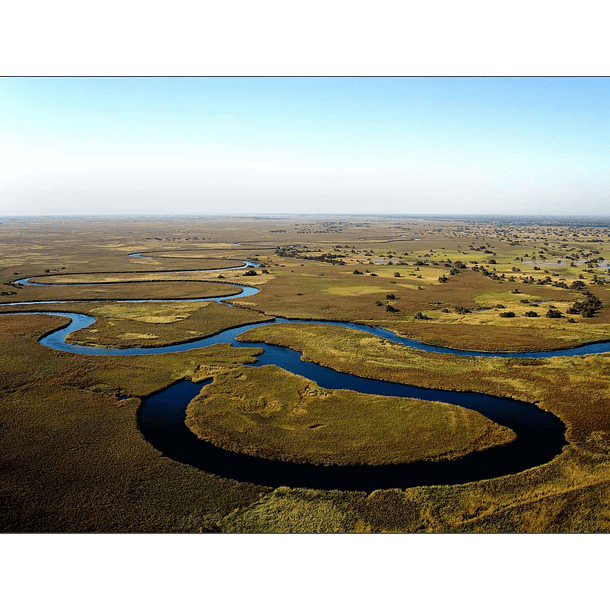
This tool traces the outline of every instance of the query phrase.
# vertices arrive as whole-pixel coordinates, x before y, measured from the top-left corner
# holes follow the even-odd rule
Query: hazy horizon
[[[608,158],[610,81],[602,78],[377,78],[39,78],[11,78],[0,81],[0,216],[97,215],[268,215],[272,214],[606,216],[609,202]]]

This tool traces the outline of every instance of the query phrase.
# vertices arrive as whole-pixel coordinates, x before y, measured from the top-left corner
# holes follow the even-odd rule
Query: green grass
[[[273,366],[258,368],[239,368],[214,376],[213,384],[205,386],[197,398],[188,407],[187,425],[201,438],[232,451],[286,461],[327,465],[392,464],[428,460],[452,459],[473,451],[512,441],[515,437],[513,432],[494,423],[478,413],[454,405],[411,399],[373,396],[346,390],[323,390],[316,383]]]
[[[567,424],[569,441],[584,442],[593,434],[610,434],[610,411],[607,406],[607,397],[610,393],[610,354],[536,360],[462,357],[413,349],[355,330],[311,324],[278,324],[266,327],[252,329],[239,336],[241,340],[271,343],[292,348],[303,353],[303,359],[362,377],[448,390],[473,391],[538,403],[541,407],[558,415]]]

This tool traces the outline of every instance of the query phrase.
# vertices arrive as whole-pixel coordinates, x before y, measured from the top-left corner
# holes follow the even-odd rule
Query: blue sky
[[[610,79],[565,78],[346,78],[74,79],[1,79],[0,84],[0,214],[192,213],[197,214],[252,213],[356,213],[609,214]]]

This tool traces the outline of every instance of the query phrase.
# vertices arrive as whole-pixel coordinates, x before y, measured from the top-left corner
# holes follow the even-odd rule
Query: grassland
[[[153,347],[180,343],[214,335],[226,329],[273,319],[253,311],[213,302],[201,303],[143,303],[109,304],[89,309],[88,313],[96,318],[96,322],[87,328],[72,334],[71,342],[106,347]]]
[[[408,424],[424,417],[417,404],[342,395],[339,391],[316,397],[315,385],[267,368],[243,369],[259,350],[221,345],[183,353],[141,357],[88,357],[49,351],[37,339],[66,321],[46,316],[4,316],[0,318],[0,527],[1,531],[362,532],[610,532],[610,359],[607,354],[537,360],[472,359],[410,350],[358,332],[317,326],[283,324],[250,331],[247,338],[303,349],[304,358],[359,375],[435,388],[476,391],[533,402],[559,416],[566,425],[568,445],[552,462],[515,475],[467,484],[358,492],[263,487],[225,479],[170,460],[148,445],[137,430],[136,414],[141,399],[179,379],[215,379],[189,408],[201,430],[221,434],[223,444],[247,452],[280,456],[298,461],[347,462],[396,460],[390,433],[408,435],[398,460],[450,458],[489,438],[490,424],[484,418],[461,422],[460,442],[449,434],[450,409],[431,425],[426,442],[414,443]],[[451,220],[311,217],[292,219],[131,219],[123,223],[79,220],[17,219],[0,224],[0,302],[90,299],[83,303],[0,307],[0,312],[40,309],[89,313],[99,321],[70,340],[103,345],[158,345],[196,338],[267,316],[354,321],[386,328],[426,342],[491,352],[553,349],[610,338],[610,302],[606,262],[610,259],[610,233],[607,227],[477,223]],[[133,298],[183,299],[231,294],[230,282],[259,286],[260,292],[229,307],[213,303],[114,304],[111,300]],[[605,305],[589,319],[566,311],[589,291]],[[244,270],[210,271],[243,258],[262,263],[255,276],[244,276]],[[14,280],[34,276],[50,283],[73,279],[73,286],[17,287]],[[233,433],[248,421],[260,424],[248,444]],[[226,409],[245,400],[253,412],[237,416]],[[245,397],[239,395],[243,374],[254,380]],[[144,251],[163,258],[133,258],[127,254]],[[550,304],[563,315],[559,318],[545,317]],[[357,407],[360,417],[346,421],[349,412]],[[300,396],[303,382],[315,392]],[[298,421],[293,432],[282,427],[288,422]],[[293,416],[291,410],[300,406],[307,412]],[[500,317],[505,310],[515,312],[515,318]],[[315,433],[329,433],[321,444]],[[91,286],[81,285],[91,280],[105,282]]]
[[[347,390],[324,390],[313,382],[273,366],[267,366],[257,369],[241,367],[215,376],[213,384],[205,386],[200,394],[188,407],[187,424],[199,437],[229,450],[284,461],[325,465],[392,464],[426,460],[453,459],[470,452],[509,442],[516,438],[512,431],[494,423],[474,411],[443,403],[365,395]]]
[[[610,354],[604,354],[565,358],[559,357],[542,360],[465,357],[416,350],[355,330],[317,325],[278,324],[248,331],[239,336],[241,340],[273,343],[301,351],[305,360],[332,367],[336,370],[364,377],[433,388],[461,391],[473,391],[535,403],[559,416],[568,427],[567,439],[574,443],[587,443],[592,434],[610,435],[610,413],[607,407],[607,399],[610,394]]]

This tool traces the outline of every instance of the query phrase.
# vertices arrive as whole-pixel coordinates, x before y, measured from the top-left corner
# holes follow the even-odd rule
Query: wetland
[[[279,219],[132,219],[126,222],[15,218],[1,226],[3,255],[0,336],[6,349],[2,358],[3,495],[5,531],[606,531],[610,395],[606,257],[610,250],[609,228],[602,224],[571,226],[446,219],[342,218],[288,217]],[[519,265],[534,260],[573,262],[570,266]],[[78,517],[70,500],[88,507]],[[308,516],[294,517],[304,505]]]

